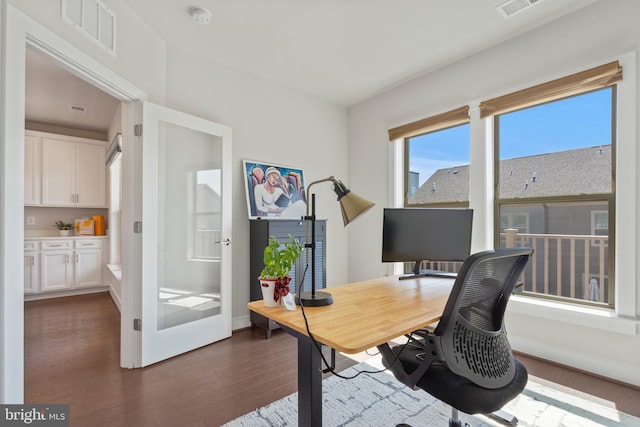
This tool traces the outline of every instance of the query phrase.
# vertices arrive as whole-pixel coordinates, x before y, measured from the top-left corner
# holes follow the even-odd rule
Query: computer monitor
[[[439,208],[385,208],[383,215],[383,229],[382,262],[415,262],[412,277],[429,274],[420,272],[420,264],[424,261],[463,261],[470,255],[473,209]]]

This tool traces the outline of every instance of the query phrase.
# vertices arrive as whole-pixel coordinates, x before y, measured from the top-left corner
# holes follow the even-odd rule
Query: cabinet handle
[[[49,247],[61,247],[64,245],[60,244],[50,244]]]
[[[79,255],[77,252],[75,255],[75,263],[78,264],[79,262]]]
[[[68,254],[65,255],[66,261],[66,263],[69,264],[69,258],[70,258]]]

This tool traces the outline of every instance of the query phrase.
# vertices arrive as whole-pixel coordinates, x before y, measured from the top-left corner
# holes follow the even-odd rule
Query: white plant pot
[[[71,232],[71,230],[59,230],[60,234],[60,236],[69,236]]]
[[[274,294],[276,279],[265,279],[259,278],[260,283],[263,297],[264,305],[267,307],[280,307],[283,303],[282,297],[276,302],[274,298]]]

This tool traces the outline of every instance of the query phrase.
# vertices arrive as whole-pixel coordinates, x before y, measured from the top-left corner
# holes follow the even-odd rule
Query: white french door
[[[223,339],[231,335],[231,198],[231,131],[229,127],[150,103],[144,102],[142,106],[143,125],[142,148],[142,224],[136,224],[142,234],[142,274],[141,365],[145,366]]]

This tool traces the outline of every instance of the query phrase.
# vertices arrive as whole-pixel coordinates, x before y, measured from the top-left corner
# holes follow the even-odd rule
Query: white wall
[[[637,50],[640,40],[640,26],[636,25],[640,12],[640,3],[635,0],[601,1],[528,33],[395,88],[349,109],[349,179],[381,203],[389,201],[389,145],[387,130],[392,127],[525,87],[606,62],[620,55]],[[637,307],[624,318],[593,320],[592,314],[580,315],[557,310],[554,319],[541,314],[548,308],[512,310],[518,303],[511,302],[507,322],[513,348],[551,360],[635,384],[640,386],[640,340],[637,323],[640,304],[637,280],[637,268],[632,260],[617,268],[635,282],[627,285],[631,301],[618,301],[619,307]],[[380,264],[381,234],[370,232],[381,227],[381,206],[367,219],[366,227],[353,230],[350,236],[350,250],[349,277],[351,281],[374,277],[386,268]],[[637,192],[639,181],[634,167],[628,167],[629,183],[619,184],[619,202]],[[630,228],[635,233],[619,251],[618,257],[637,248],[639,219],[636,215]],[[636,137],[618,141],[620,149],[635,154],[638,141]],[[620,159],[627,165],[638,163],[636,153],[635,159]],[[631,133],[637,136],[637,124],[633,124]],[[638,79],[637,75],[627,75],[624,79]],[[638,212],[638,206],[631,206],[632,210]]]
[[[242,167],[242,160],[256,160],[266,163],[275,163],[303,168],[305,183],[332,175],[344,180],[347,185],[347,120],[346,109],[325,103],[228,68],[169,47],[167,54],[167,106],[232,127],[233,227],[233,305],[234,329],[248,325],[249,284],[258,279],[249,277],[249,224]],[[317,217],[328,219],[327,232],[327,286],[345,283],[347,279],[347,231],[343,228],[339,207],[329,184],[318,184],[311,190],[316,193]]]

